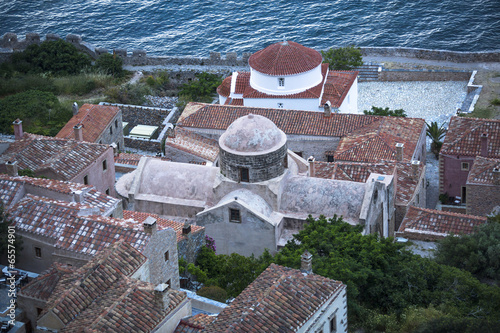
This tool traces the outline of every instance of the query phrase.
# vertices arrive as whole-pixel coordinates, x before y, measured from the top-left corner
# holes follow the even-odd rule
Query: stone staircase
[[[380,68],[384,67],[380,64],[365,63],[365,64],[359,67],[357,67],[353,70],[359,71],[358,80],[360,82],[374,81],[378,81],[378,77],[379,69]]]

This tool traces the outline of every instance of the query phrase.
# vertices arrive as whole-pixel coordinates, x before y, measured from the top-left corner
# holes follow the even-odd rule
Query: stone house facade
[[[483,216],[500,213],[500,159],[491,159],[478,156],[476,158],[468,176],[466,185],[467,191],[467,201],[466,205],[468,214]]]
[[[467,204],[468,194],[467,181],[469,173],[472,169],[478,155],[485,158],[500,159],[500,120],[483,119],[462,117],[452,117],[450,121],[449,128],[444,140],[439,156],[440,190],[440,194],[446,194],[450,197],[463,204]]]

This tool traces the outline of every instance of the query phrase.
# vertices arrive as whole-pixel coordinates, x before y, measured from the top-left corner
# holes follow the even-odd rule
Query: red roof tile
[[[397,235],[411,239],[427,240],[432,241],[440,239],[452,234],[469,234],[473,232],[475,227],[487,222],[487,218],[477,216],[461,214],[450,212],[427,209],[410,206],[405,217],[402,222],[398,231]]]
[[[192,131],[187,130],[180,127],[175,128],[175,137],[168,137],[165,143],[166,146],[170,146],[172,147],[189,153],[202,158],[206,160],[214,162],[217,158],[219,153],[219,149],[218,142],[215,140],[206,138]]]
[[[452,117],[450,121],[448,132],[446,134],[440,154],[449,155],[476,156],[481,155],[481,135],[484,133],[488,134],[487,141],[487,156],[483,157],[496,158],[500,158],[500,120],[484,119],[461,117]]]
[[[332,280],[315,274],[304,274],[299,270],[297,270],[272,264],[253,282],[227,307],[220,313],[212,323],[206,326],[206,332],[291,332],[301,327],[311,314],[317,311],[326,302],[339,297],[346,287],[341,282]]]
[[[47,137],[38,137],[34,139],[31,135],[27,138],[13,142],[5,152],[0,157],[0,163],[4,163],[7,161],[17,161],[19,169],[29,169],[36,173],[45,170],[50,170],[64,180],[70,180],[76,176],[101,156],[111,147],[106,145]]]
[[[105,105],[84,104],[80,108],[77,114],[72,117],[56,136],[57,138],[75,139],[74,131],[73,127],[77,125],[82,125],[83,140],[89,142],[97,142],[100,137],[101,137],[102,133],[108,129],[109,125],[120,111],[119,107],[113,106]]]
[[[372,116],[349,114],[333,114],[329,117],[325,117],[322,112],[277,109],[218,105],[198,103],[189,103],[179,120],[178,126],[185,127],[208,129],[224,130],[237,119],[250,113],[263,116],[271,120],[279,128],[288,135],[292,134],[320,136],[333,136],[342,137],[358,129],[362,132],[363,127],[381,120],[381,116]]]
[[[322,60],[321,54],[317,51],[294,42],[290,41],[286,41],[273,44],[253,54],[249,58],[249,65],[255,70],[261,73],[274,76],[285,75],[291,75],[305,72],[313,69],[321,64]]]
[[[245,90],[250,84],[250,72],[238,72],[238,73],[235,86],[235,94],[244,94]]]
[[[64,275],[73,273],[75,270],[75,268],[58,263],[54,262],[52,266],[46,271],[42,273],[36,278],[31,281],[20,290],[20,295],[38,299],[43,300],[48,300],[52,294],[55,288],[59,281]]]
[[[339,108],[342,104],[350,89],[357,77],[360,72],[354,71],[348,71],[344,72],[336,71],[329,71],[324,87],[322,99],[320,105],[322,106],[328,101],[330,101],[332,107]]]
[[[403,156],[403,161],[411,161],[413,155],[417,147],[416,146],[425,127],[425,120],[416,118],[390,117],[379,117],[377,121],[353,131],[346,136],[342,138],[334,155],[335,160],[365,162],[372,163],[384,161],[396,161],[396,143],[404,143]]]
[[[217,88],[217,93],[222,96],[227,97],[231,96],[230,95],[230,90],[231,86],[232,76],[227,76]]]
[[[500,169],[500,159],[491,159],[478,156],[475,160],[473,165],[468,175],[467,184],[475,184],[494,185],[494,169]],[[500,198],[498,198],[498,199],[500,203]]]

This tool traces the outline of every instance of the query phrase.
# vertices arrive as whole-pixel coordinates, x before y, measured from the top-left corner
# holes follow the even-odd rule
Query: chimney
[[[398,161],[402,161],[403,159],[403,152],[404,144],[402,143],[396,143],[396,160]]]
[[[480,156],[487,157],[488,155],[488,134],[486,133],[482,133],[481,136],[481,140],[480,145],[481,143],[480,150]]]
[[[75,202],[80,203],[82,203],[84,200],[84,192],[80,190],[76,190],[78,191],[73,192],[73,197]]]
[[[493,173],[493,184],[496,185],[500,185],[500,167],[495,167],[493,170],[492,175]]]
[[[328,101],[324,104],[324,117],[331,117],[331,103],[332,102]]]
[[[154,290],[154,303],[160,306],[161,311],[163,311],[167,310],[170,304],[170,299],[168,291],[170,288],[169,284],[162,283],[162,284],[157,285]]]
[[[18,168],[17,161],[7,161],[6,164],[6,170],[8,175],[11,176],[18,176]]]
[[[113,142],[113,143],[110,144],[110,148],[111,146],[113,150],[113,154],[115,157],[119,155],[119,152],[117,144]]]
[[[418,181],[419,177],[419,171],[420,161],[412,161],[411,165],[412,171],[412,175],[411,173],[412,178],[414,181]]]
[[[77,114],[79,110],[79,107],[77,103],[75,101],[72,106],[72,110],[73,116]]]
[[[80,124],[78,124],[73,127],[74,131],[75,139],[77,141],[83,141],[83,134],[82,125]]]
[[[303,273],[312,274],[312,254],[307,251],[307,250],[302,254],[301,259],[301,270]]]
[[[310,156],[307,160],[307,161],[309,164],[309,175],[310,177],[314,177],[315,175],[314,165],[315,159],[313,156]]]
[[[143,226],[144,232],[150,235],[154,235],[155,234],[157,230],[157,226],[156,219],[150,216],[143,222]]]
[[[14,128],[15,140],[19,140],[23,138],[24,135],[22,125],[22,121],[18,118],[13,122]]]
[[[191,231],[191,225],[186,222],[183,227],[182,230],[182,234],[185,235],[189,234]]]

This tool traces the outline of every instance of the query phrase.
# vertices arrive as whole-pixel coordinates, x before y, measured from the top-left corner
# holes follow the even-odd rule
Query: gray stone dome
[[[219,140],[219,144],[222,149],[233,153],[246,155],[259,154],[275,150],[283,146],[286,142],[286,134],[282,131],[269,119],[259,115],[249,114],[235,120],[221,136]]]

